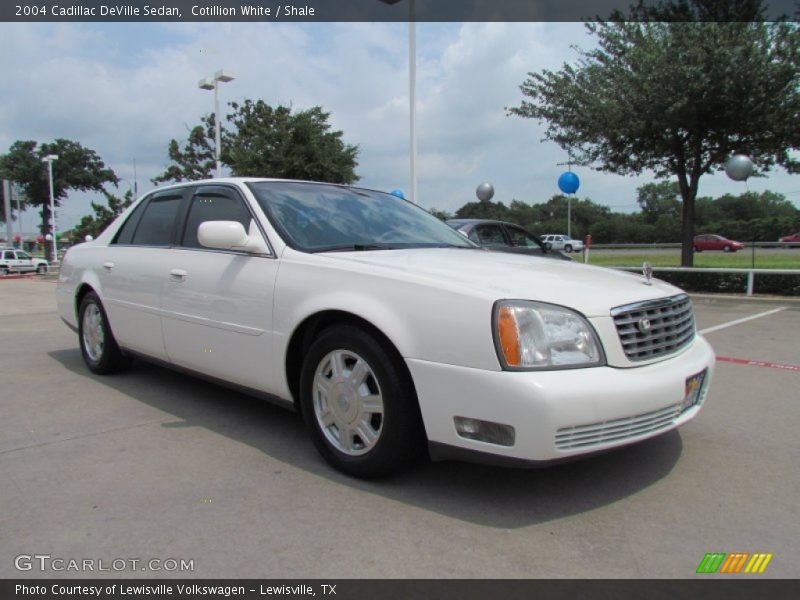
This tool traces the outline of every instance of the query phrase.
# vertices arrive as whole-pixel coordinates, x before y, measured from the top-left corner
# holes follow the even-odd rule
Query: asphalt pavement
[[[0,399],[0,577],[79,577],[532,578],[691,578],[707,552],[773,553],[763,575],[706,575],[702,577],[800,577],[800,444],[796,430],[800,421],[800,302],[696,297],[698,329],[718,328],[706,334],[721,359],[705,408],[695,420],[678,431],[601,456],[542,470],[501,469],[458,463],[425,464],[394,478],[373,482],[356,481],[330,469],[316,453],[297,414],[166,369],[139,362],[130,372],[104,377],[91,374],[82,363],[75,336],[56,316],[53,280],[27,279],[0,282],[0,368],[4,374]],[[91,572],[54,569],[52,559],[100,561],[123,568]],[[18,557],[49,555],[39,562]]]

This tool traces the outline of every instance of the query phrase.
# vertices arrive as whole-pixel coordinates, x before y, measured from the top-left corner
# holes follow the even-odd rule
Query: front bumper
[[[647,439],[671,430],[693,419],[702,408],[713,372],[715,355],[707,341],[698,335],[689,347],[671,358],[652,364],[630,368],[602,367],[556,371],[530,372],[489,371],[412,359],[406,360],[414,382],[433,458],[464,457],[471,461],[515,464],[556,462],[608,450]],[[453,421],[457,416],[514,426],[515,441],[513,446],[503,446],[465,438],[458,435]],[[699,403],[683,412],[679,406],[685,395],[687,378],[707,369]],[[580,438],[580,444],[572,443],[574,431],[592,431],[594,435]]]

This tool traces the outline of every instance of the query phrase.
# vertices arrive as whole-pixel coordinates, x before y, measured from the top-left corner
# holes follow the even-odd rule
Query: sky
[[[343,130],[345,142],[360,146],[357,171],[362,186],[384,190],[409,190],[408,24],[402,23],[0,23],[0,71],[4,74],[0,99],[0,154],[16,140],[72,139],[96,151],[121,179],[119,195],[137,183],[140,195],[154,187],[150,180],[166,168],[169,139],[183,140],[202,115],[213,111],[213,93],[199,89],[198,81],[220,69],[231,71],[237,79],[220,86],[220,103],[259,98],[272,105],[289,103],[296,111],[318,105],[330,112],[333,128]],[[518,105],[523,100],[519,87],[529,72],[558,68],[565,62],[574,63],[579,54],[572,46],[589,49],[595,42],[581,23],[417,23],[417,115],[419,204],[452,212],[475,198],[475,188],[484,181],[494,184],[496,201],[542,203],[558,192],[557,177],[566,169],[567,153],[555,144],[542,141],[544,126],[532,120],[507,115],[505,108]],[[618,176],[577,167],[581,185],[577,194],[621,212],[637,211],[636,188],[655,179],[648,172],[638,177]],[[800,206],[800,177],[777,170],[749,182],[750,191],[774,190]],[[58,231],[69,229],[91,211],[90,200],[102,201],[100,195],[71,192],[58,213]],[[713,196],[747,191],[721,173],[701,178],[699,194]],[[29,211],[23,217],[23,230],[32,231],[40,218]]]

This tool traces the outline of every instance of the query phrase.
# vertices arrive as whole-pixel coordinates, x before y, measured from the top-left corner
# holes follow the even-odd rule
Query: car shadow
[[[77,349],[50,351],[50,356],[77,375],[93,379],[130,397],[174,416],[176,420],[163,423],[164,428],[202,427],[250,446],[275,459],[333,482],[464,521],[495,528],[514,529],[600,508],[634,494],[661,480],[672,470],[683,451],[680,433],[673,431],[653,439],[608,453],[542,469],[509,469],[454,462],[424,463],[396,476],[375,481],[363,481],[343,475],[329,467],[316,451],[298,414],[269,403],[197,378],[137,360],[131,370],[112,376],[95,376],[87,370]]]

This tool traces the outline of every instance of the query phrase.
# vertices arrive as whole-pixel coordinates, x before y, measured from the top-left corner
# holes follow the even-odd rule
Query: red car
[[[745,248],[744,244],[740,242],[731,240],[715,234],[704,234],[695,236],[693,244],[693,248],[695,252],[700,252],[706,250],[721,250],[727,252],[734,252]]]
[[[800,243],[800,232],[799,232],[785,236],[779,238],[779,242],[790,243]]]

